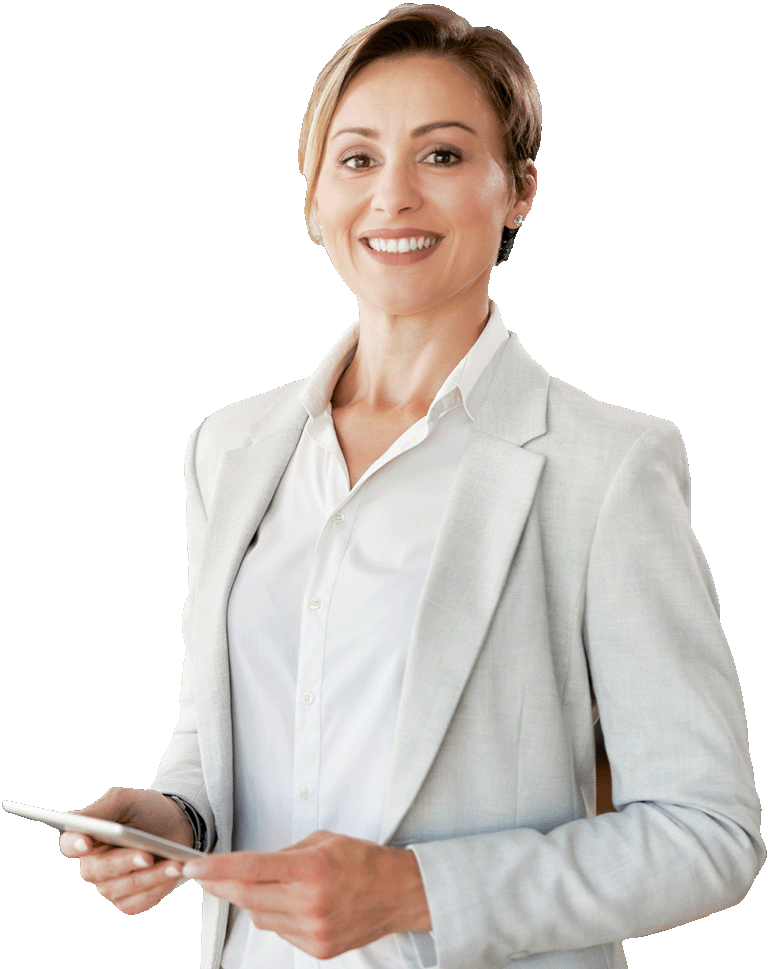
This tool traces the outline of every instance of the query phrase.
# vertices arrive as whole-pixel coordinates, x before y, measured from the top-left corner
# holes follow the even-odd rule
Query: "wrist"
[[[179,820],[179,836],[173,839],[197,850],[202,850],[205,839],[205,833],[201,826],[201,822],[197,813],[185,800],[176,795],[163,793],[163,797],[175,806]]]

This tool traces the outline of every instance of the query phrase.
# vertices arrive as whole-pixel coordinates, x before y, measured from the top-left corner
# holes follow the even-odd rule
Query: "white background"
[[[336,0],[332,5],[189,0],[27,0],[4,6],[0,19],[0,263],[2,275],[3,640],[1,797],[63,809],[84,806],[112,785],[147,787],[173,728],[183,648],[179,628],[186,576],[182,463],[188,435],[207,413],[309,372],[356,314],[356,303],[305,233],[296,150],[300,122],[317,72],[350,32],[386,13],[386,2]],[[508,264],[495,271],[490,291],[523,344],[550,372],[607,401],[671,419],[685,435],[693,477],[693,520],[721,593],[722,618],[740,671],[759,791],[768,795],[765,678],[764,294],[766,204],[759,4],[648,0],[644,2],[462,2],[460,9],[473,23],[499,26],[519,47],[538,81],[545,110],[539,195]],[[0,964],[7,967],[70,964],[80,967],[195,967],[198,959],[199,888],[189,883],[140,919],[122,916],[77,877],[75,864],[58,856],[55,832],[4,814],[0,819],[3,859]],[[742,905],[680,929],[626,944],[631,969],[716,969],[761,958],[768,883],[763,875]]]

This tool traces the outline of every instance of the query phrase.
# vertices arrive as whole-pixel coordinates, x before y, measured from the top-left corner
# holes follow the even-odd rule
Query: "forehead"
[[[348,126],[376,126],[372,123],[403,126],[410,128],[440,120],[462,121],[489,137],[500,137],[500,125],[486,95],[467,69],[451,57],[409,54],[381,58],[366,66],[349,85],[338,105],[331,122],[330,133]]]

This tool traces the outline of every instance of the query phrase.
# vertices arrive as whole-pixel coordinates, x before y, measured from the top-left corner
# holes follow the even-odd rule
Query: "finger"
[[[290,881],[299,880],[305,867],[303,856],[298,852],[257,853],[253,852],[236,852],[228,854],[217,855],[188,862],[184,865],[183,871],[184,877],[215,882],[229,881],[260,882]]]
[[[61,834],[59,841],[60,850],[63,855],[70,858],[76,858],[86,854],[93,850],[94,844],[91,839],[86,836],[72,832],[65,832]]]
[[[83,809],[74,810],[70,813],[108,820],[119,820],[122,816],[124,809],[124,793],[122,788],[112,788],[100,798]],[[74,832],[64,831],[60,838],[60,849],[66,857],[78,857],[95,850],[104,850],[103,844],[96,839]]]
[[[246,909],[252,912],[275,914],[282,909],[279,903],[275,904],[274,900],[270,899],[267,910],[263,906],[259,883],[247,883],[240,881],[200,881],[199,883],[205,892],[227,901],[239,908]]]
[[[102,853],[96,852],[81,858],[81,875],[87,881],[94,883],[105,882],[128,875],[138,870],[145,870],[151,868],[155,862],[153,856],[145,852],[139,852],[134,849],[112,849]]]
[[[136,915],[147,911],[155,906],[172,891],[175,885],[172,885],[164,887],[160,887],[152,891],[144,893],[128,898],[123,899],[114,904],[123,914],[130,915]]]
[[[96,887],[101,895],[120,907],[125,900],[148,894],[157,895],[158,899],[178,885],[180,874],[177,866],[169,875],[169,867],[167,862],[163,861],[149,869],[134,871],[128,875],[97,883]]]
[[[130,793],[127,789],[117,788],[112,788],[103,795],[85,808],[72,812],[102,819],[120,821],[125,814],[126,800],[126,795]]]
[[[280,849],[280,853],[289,852],[315,846],[337,836],[333,833],[320,829],[315,831],[300,841]]]

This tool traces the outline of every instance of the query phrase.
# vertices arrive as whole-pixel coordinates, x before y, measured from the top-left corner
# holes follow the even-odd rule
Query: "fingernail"
[[[150,867],[150,865],[143,856],[139,855],[133,857],[133,864],[137,867],[143,868]]]
[[[85,840],[81,837],[74,842],[74,846],[75,850],[81,853],[84,853],[88,851],[88,846]]]
[[[185,878],[195,878],[203,873],[203,866],[196,862],[186,862],[182,872]]]
[[[181,872],[178,866],[170,865],[166,867],[165,872],[166,876],[177,878],[181,876]]]

